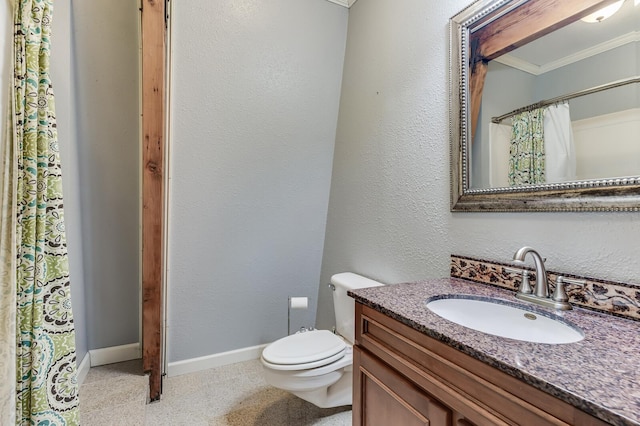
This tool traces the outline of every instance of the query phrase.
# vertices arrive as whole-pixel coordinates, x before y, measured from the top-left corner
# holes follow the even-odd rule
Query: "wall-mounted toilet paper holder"
[[[291,309],[308,309],[308,297],[288,297],[288,330],[287,335],[291,334],[290,328],[291,318]],[[307,330],[304,326],[302,329]]]

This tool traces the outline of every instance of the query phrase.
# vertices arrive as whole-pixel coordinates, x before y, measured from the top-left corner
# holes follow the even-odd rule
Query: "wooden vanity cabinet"
[[[356,344],[353,349],[353,425],[380,426],[398,425],[467,426],[521,425],[575,425],[586,426],[605,425],[606,423],[517,379],[510,376],[360,303],[356,303]]]

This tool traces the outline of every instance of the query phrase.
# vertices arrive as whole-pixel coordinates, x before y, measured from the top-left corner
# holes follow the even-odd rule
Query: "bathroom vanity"
[[[514,302],[513,292],[457,278],[448,278],[352,291],[350,295],[356,299],[356,343],[354,347],[353,425],[551,425],[640,425],[640,326],[638,322],[580,309],[560,313],[561,317],[584,331],[585,339],[572,344],[542,344],[503,338],[470,329],[441,318],[426,308],[426,301],[435,296],[464,294]],[[522,303],[533,314],[542,314],[550,310]]]

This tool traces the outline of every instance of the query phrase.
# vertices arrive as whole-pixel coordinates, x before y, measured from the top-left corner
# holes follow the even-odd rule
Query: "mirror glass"
[[[636,6],[633,0],[614,3],[613,8],[619,7],[611,17],[590,23],[580,19],[488,62],[488,66],[477,125],[474,132],[470,156],[469,189],[509,187],[524,185],[615,178],[640,175],[640,39],[640,5]],[[543,169],[537,176],[518,178],[514,163],[510,158],[514,151],[512,147],[515,116],[508,113],[552,99],[558,100],[542,108],[542,143],[540,147]],[[603,89],[594,93],[582,94],[594,88]]]
[[[477,0],[451,19],[450,79],[451,211],[640,211],[640,0]]]

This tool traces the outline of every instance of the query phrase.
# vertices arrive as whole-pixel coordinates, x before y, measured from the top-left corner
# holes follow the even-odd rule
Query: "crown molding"
[[[556,69],[587,58],[597,55],[629,43],[640,41],[640,31],[634,31],[602,43],[577,52],[568,56],[539,66],[522,59],[507,54],[495,59],[495,61],[520,70],[537,76]]]
[[[326,0],[328,1],[342,6],[348,8],[349,8],[358,0]]]
[[[523,59],[513,56],[509,54],[505,54],[493,60],[494,61],[508,66],[528,73],[533,75],[537,75],[541,74],[541,67]]]

